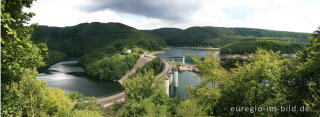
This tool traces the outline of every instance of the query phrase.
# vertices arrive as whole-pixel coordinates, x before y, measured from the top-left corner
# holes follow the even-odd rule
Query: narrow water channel
[[[204,57],[208,56],[208,52],[212,52],[213,53],[218,50],[199,49],[185,48],[170,48],[165,51],[165,53],[158,54],[155,56],[159,56],[161,58],[180,63],[182,62],[182,59],[180,58],[175,58],[185,56],[185,65],[194,65],[193,61],[188,57],[187,58],[187,54],[195,55],[196,56],[200,57]],[[178,87],[174,87],[174,80],[172,83],[170,87],[170,97],[178,97],[176,98],[184,99],[189,97],[188,94],[187,90],[185,90],[185,87],[190,85],[194,87],[200,83],[201,81],[200,77],[195,73],[190,71],[186,71],[182,72],[179,72],[178,75]]]
[[[61,88],[67,92],[65,93],[69,93],[71,91],[77,91],[85,95],[86,96],[91,96],[100,97],[114,94],[118,92],[122,91],[122,87],[118,82],[106,81],[98,80],[90,78],[87,77],[84,71],[84,69],[77,64],[77,60],[73,59],[69,60],[67,60],[59,62],[51,66],[44,72],[38,74],[37,78],[40,80],[45,80],[50,87],[57,87]]]

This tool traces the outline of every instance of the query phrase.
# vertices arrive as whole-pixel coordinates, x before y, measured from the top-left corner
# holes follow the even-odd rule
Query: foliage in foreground
[[[1,50],[1,116],[7,117],[10,116],[37,116],[35,117],[44,116],[57,116],[61,117],[75,116],[84,111],[87,113],[94,113],[99,112],[99,116],[103,114],[100,109],[81,109],[76,106],[78,104],[78,100],[73,100],[60,89],[47,87],[46,83],[43,81],[36,80],[37,68],[44,66],[43,58],[47,56],[47,49],[45,44],[34,45],[30,40],[31,34],[35,25],[27,26],[29,27],[23,26],[23,23],[27,23],[34,14],[32,13],[26,13],[22,11],[22,7],[30,8],[33,0],[23,1],[1,0],[1,5]],[[92,105],[92,107],[100,107],[94,102],[85,104],[86,107]]]
[[[137,74],[136,77],[130,78],[132,79],[127,79],[124,84],[126,96],[126,101],[121,107],[117,104],[114,105],[114,110],[117,115],[117,116],[126,117],[138,117],[143,116],[147,117],[156,116],[162,116],[164,117],[170,115],[170,113],[174,107],[175,103],[175,101],[174,100],[169,98],[164,91],[163,79],[161,78],[155,78],[154,73],[151,69],[151,71],[146,72],[145,70],[144,75],[140,74]]]
[[[319,30],[316,30],[311,41],[310,47],[298,53],[298,58],[283,58],[279,57],[279,52],[276,53],[269,51],[259,49],[256,53],[251,55],[247,62],[238,65],[229,72],[224,70],[219,63],[220,62],[216,57],[212,55],[208,57],[203,61],[196,57],[193,57],[200,71],[198,74],[202,77],[202,82],[193,89],[189,88],[192,98],[199,100],[198,104],[203,106],[208,115],[221,116],[319,116],[320,112],[319,107],[319,99],[320,89],[319,85],[320,81],[320,45]],[[290,105],[291,107],[296,106],[298,111],[281,111],[281,107],[287,107]],[[271,107],[275,107],[280,110],[274,111],[266,111]],[[236,110],[237,107],[245,107],[250,108],[246,111],[243,109]],[[299,109],[304,107],[309,109],[308,112],[303,112]],[[257,109],[254,107],[261,107],[262,111],[255,110],[251,111],[251,108]]]
[[[117,116],[123,117],[132,116],[212,116],[313,116],[315,117],[320,115],[319,109],[320,79],[320,38],[318,29],[314,34],[309,48],[299,52],[297,58],[284,58],[279,56],[280,52],[276,52],[259,49],[245,62],[241,64],[236,64],[236,67],[226,71],[221,65],[220,61],[212,53],[204,59],[192,56],[199,70],[198,74],[200,75],[202,80],[200,84],[193,88],[186,87],[191,95],[190,99],[177,101],[173,101],[163,93],[163,89],[157,88],[157,80],[151,80],[155,77],[147,71],[144,75],[138,75],[125,83],[127,97],[125,103],[114,105],[114,110]],[[288,108],[288,106],[294,107],[295,105],[296,110],[283,110],[283,108]]]
[[[165,117],[174,115],[183,116],[200,116],[207,115],[202,107],[198,105],[198,100],[188,100],[179,102],[174,98],[169,98],[167,94],[164,91],[163,78],[161,77],[156,78],[154,75],[153,69],[144,69],[149,71],[140,72],[130,79],[127,79],[124,84],[126,96],[126,102],[119,104],[120,103],[115,103],[112,108],[116,116],[123,117],[142,117],[140,116],[147,117]]]

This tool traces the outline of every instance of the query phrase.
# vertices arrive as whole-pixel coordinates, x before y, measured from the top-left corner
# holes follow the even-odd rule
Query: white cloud
[[[102,10],[94,12],[86,12],[80,9],[82,6],[91,2],[84,0],[40,0],[35,2],[32,8],[28,10],[36,13],[36,16],[32,20],[32,22],[37,22],[41,25],[58,26],[70,26],[85,22],[92,22],[96,21],[101,22],[120,22],[139,29],[151,29],[163,27],[170,27],[187,28],[193,26],[210,26],[233,27],[240,27],[261,28],[265,29],[278,30],[302,32],[313,32],[320,24],[320,15],[318,15],[320,10],[320,0],[203,0],[196,5],[202,6],[189,16],[185,17],[186,20],[179,22],[167,20],[151,18],[147,16],[144,16],[113,11],[109,9]]]

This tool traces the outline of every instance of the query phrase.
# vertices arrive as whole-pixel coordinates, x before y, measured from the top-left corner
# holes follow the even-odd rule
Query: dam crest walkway
[[[133,68],[132,68],[124,75],[118,80],[117,80],[122,86],[124,82],[130,75],[131,75],[135,73],[138,69],[142,67],[146,64],[151,61],[155,58],[155,56],[148,54],[145,53],[141,54],[139,58]],[[124,101],[125,99],[125,93],[123,92],[118,92],[120,93],[116,93],[116,94],[104,97],[97,98],[96,101],[97,102],[104,106],[104,107],[108,107],[112,105],[114,101]],[[164,60],[161,60],[161,61],[164,66],[162,70],[159,74],[156,75],[156,77],[160,77],[166,75],[171,69],[171,64],[170,64]]]

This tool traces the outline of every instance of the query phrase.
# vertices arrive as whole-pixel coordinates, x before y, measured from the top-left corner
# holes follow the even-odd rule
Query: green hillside
[[[42,42],[46,43],[49,49],[49,56],[46,60],[47,65],[50,65],[56,62],[60,61],[66,57],[81,57],[78,63],[83,66],[86,71],[87,75],[95,78],[109,80],[114,80],[120,78],[127,71],[134,66],[135,62],[139,58],[139,54],[144,50],[154,51],[155,50],[159,50],[166,46],[166,42],[160,38],[147,33],[142,32],[136,29],[126,25],[119,23],[101,23],[95,22],[93,23],[85,23],[74,26],[61,28],[57,27],[53,27],[41,26],[36,29],[32,36],[32,40],[36,43],[40,43]],[[133,53],[129,54],[122,53],[124,49],[129,49],[133,50]]]
[[[236,28],[214,27],[207,26],[203,27],[200,27],[191,27],[184,30],[175,28],[163,28],[152,30],[144,30],[145,32],[153,34],[157,36],[161,37],[166,40],[167,44],[173,46],[190,46],[213,47],[221,47],[229,43],[234,42],[238,42],[242,40],[249,40],[253,39],[266,40],[275,40],[291,42],[304,43],[309,43],[308,37],[311,35],[307,33],[301,33],[281,31],[275,31],[262,29],[244,28]]]
[[[128,40],[126,45],[132,47],[137,46],[135,47],[140,47],[151,50],[156,50],[160,48],[166,44],[161,39],[149,34],[140,31],[136,29],[126,25],[119,23],[104,23],[94,22],[92,23],[83,23],[75,26],[65,27],[61,28],[57,27],[39,26],[35,31],[32,36],[31,40],[37,43],[41,42],[45,42],[49,48],[49,50],[54,50],[61,51],[65,53],[69,56],[81,56],[95,49],[97,49],[111,43],[120,42],[124,40]]]
[[[244,41],[232,43],[228,44],[221,48],[220,53],[221,54],[248,54],[256,52],[258,49],[258,48],[267,50],[271,50],[275,52],[278,51],[279,51],[283,54],[290,54],[295,53],[300,50],[303,50],[304,46],[303,44],[297,43],[287,42],[271,40],[252,40],[248,41]]]
[[[31,40],[37,43],[42,43],[40,42],[46,43],[50,51],[54,51],[66,54],[68,56],[77,56],[79,57],[91,52],[92,51],[103,47],[107,45],[114,45],[114,49],[106,50],[112,53],[120,51],[124,48],[133,48],[137,47],[149,50],[157,50],[161,48],[167,44],[161,39],[157,37],[140,31],[136,29],[126,25],[119,23],[104,23],[94,22],[92,23],[83,23],[78,25],[66,27],[55,27],[41,26],[37,27],[32,35]],[[49,59],[51,58],[49,52]],[[47,61],[52,61],[51,59]]]
[[[142,30],[145,32],[153,34],[158,36],[164,39],[172,38],[173,37],[180,33],[184,32],[183,31],[182,29],[174,28],[158,28],[160,29],[148,30]]]

